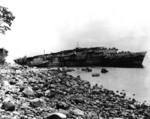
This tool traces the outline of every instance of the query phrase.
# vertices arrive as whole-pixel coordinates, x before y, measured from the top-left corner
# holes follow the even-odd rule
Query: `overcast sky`
[[[9,55],[8,59],[9,61],[15,58],[26,56],[31,56],[39,54],[46,53],[54,52],[66,49],[71,49],[75,48],[78,41],[80,47],[96,47],[100,46],[111,47],[116,47],[120,49],[125,51],[129,50],[134,51],[150,51],[150,1],[142,0],[0,0],[0,5],[6,7],[11,11],[12,11],[16,19],[14,20],[11,29],[13,30],[6,32],[5,35],[0,34],[0,47],[4,47],[9,51]]]

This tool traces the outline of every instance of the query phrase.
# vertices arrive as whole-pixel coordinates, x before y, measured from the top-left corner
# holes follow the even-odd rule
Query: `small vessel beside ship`
[[[94,47],[88,48],[78,48],[77,46],[77,48],[70,50],[64,50],[59,52],[47,54],[39,55],[31,57],[27,57],[19,58],[14,60],[17,64],[24,65],[40,67],[83,67],[93,66],[112,67],[134,67],[141,68],[144,66],[142,65],[145,55],[146,55],[146,51],[142,52],[134,52],[126,51],[128,52],[121,51],[123,52],[118,52],[118,49],[116,48]]]

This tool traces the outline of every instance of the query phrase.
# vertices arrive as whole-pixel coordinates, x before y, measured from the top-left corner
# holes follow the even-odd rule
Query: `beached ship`
[[[131,51],[123,52],[125,51],[120,52],[119,53],[117,48],[93,47],[89,48],[78,48],[77,46],[77,48],[70,50],[66,50],[54,53],[47,54],[35,56],[33,57],[26,57],[20,58],[13,60],[18,64],[23,65],[34,66],[37,64],[41,64],[48,61],[48,63],[43,67],[73,67],[90,66],[94,66],[113,67],[143,67],[142,63],[146,54],[146,51],[140,52],[129,52]]]

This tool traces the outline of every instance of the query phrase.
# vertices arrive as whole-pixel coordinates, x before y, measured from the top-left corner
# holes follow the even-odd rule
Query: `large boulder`
[[[2,104],[1,110],[2,109],[4,109],[6,111],[14,111],[15,110],[15,106],[13,102],[9,101],[4,101]]]

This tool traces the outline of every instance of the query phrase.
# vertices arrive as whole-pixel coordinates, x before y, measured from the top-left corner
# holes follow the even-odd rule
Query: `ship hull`
[[[106,61],[108,62],[102,62],[105,64],[102,66],[111,67],[120,67],[135,68],[143,68],[143,63],[142,65],[144,58],[144,56],[135,56],[137,57],[123,58],[116,60],[118,61],[113,60],[111,64],[111,61],[111,60]],[[110,63],[110,64],[108,63],[109,61]]]
[[[119,58],[109,58],[99,57],[95,57],[87,58],[83,60],[68,60],[60,62],[59,66],[65,67],[63,66],[72,67],[77,67],[92,66],[96,66],[111,67],[120,67],[135,68],[143,68],[143,65],[142,65],[145,55],[141,55],[139,56],[134,56],[126,58],[123,57]]]
[[[40,60],[40,65],[36,65],[38,67],[78,67],[93,66],[112,67],[125,67],[138,68],[142,68],[143,66],[142,64],[145,56],[146,54],[146,52],[138,52],[134,53],[130,52],[118,52],[114,51],[117,49],[91,48],[80,48],[82,49],[78,49],[63,51],[59,52],[50,54],[35,56],[33,57],[23,58],[15,60],[15,62],[22,65],[26,65],[33,66],[33,64],[36,64],[37,60],[39,62]],[[45,62],[47,63],[44,63]]]

